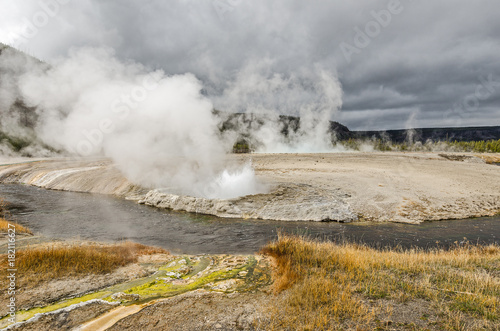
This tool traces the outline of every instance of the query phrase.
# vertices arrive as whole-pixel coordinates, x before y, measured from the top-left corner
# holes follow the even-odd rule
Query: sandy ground
[[[259,180],[269,185],[269,192],[230,200],[207,199],[182,196],[140,188],[127,181],[108,160],[51,160],[11,165],[0,166],[0,183],[18,182],[51,189],[112,194],[139,201],[156,207],[215,215],[222,217],[236,217],[290,221],[341,221],[346,222],[362,220],[416,223],[428,220],[458,219],[497,215],[500,211],[500,167],[491,162],[500,161],[500,154],[481,155],[458,153],[432,153],[373,152],[367,153],[289,154],[250,154],[230,155],[231,162],[245,163],[251,160]]]
[[[419,222],[427,220],[455,219],[494,215],[500,212],[500,166],[485,163],[482,159],[471,154],[407,153],[344,153],[342,154],[252,154],[251,158],[257,174],[268,182],[276,183],[297,184],[301,183],[317,188],[342,192],[347,197],[343,200],[350,205],[351,210],[361,218],[376,221]],[[500,159],[500,154],[489,154],[488,157]]]
[[[106,304],[102,302],[94,302],[96,303],[91,303],[78,308],[67,311],[65,310],[61,310],[55,313],[42,315],[35,321],[23,324],[15,325],[11,328],[15,330],[32,331],[41,331],[64,330],[74,330],[86,321],[93,319],[101,315],[114,308],[114,306],[110,304]]]
[[[262,293],[235,293],[229,294],[201,291],[195,291],[159,302],[119,321],[107,330],[176,330],[180,331],[199,330],[254,330],[259,321],[263,316],[262,308],[269,300],[269,296]]]

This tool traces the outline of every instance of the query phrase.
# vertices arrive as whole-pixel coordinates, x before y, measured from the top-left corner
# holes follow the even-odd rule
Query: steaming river
[[[376,224],[360,223],[356,224],[296,222],[275,222],[255,220],[231,219],[162,210],[109,196],[103,195],[45,190],[29,186],[13,185],[0,185],[0,196],[8,203],[11,216],[20,223],[45,236],[55,238],[65,238],[78,237],[85,239],[100,241],[111,241],[127,239],[136,242],[164,247],[172,252],[189,254],[206,253],[214,254],[221,253],[243,254],[256,252],[269,241],[275,238],[278,230],[289,233],[306,234],[328,240],[340,240],[345,239],[364,242],[374,246],[391,246],[400,245],[404,247],[417,246],[422,247],[435,246],[438,240],[440,245],[445,246],[456,241],[462,241],[464,237],[473,242],[488,243],[500,243],[500,217],[447,221],[429,222],[419,225],[396,224],[390,223]]]

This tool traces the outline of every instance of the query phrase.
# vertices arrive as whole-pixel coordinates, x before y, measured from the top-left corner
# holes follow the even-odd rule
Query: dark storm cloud
[[[192,72],[202,79],[209,94],[218,95],[248,62],[266,59],[272,60],[274,71],[287,75],[301,68],[317,65],[337,71],[344,93],[342,111],[334,117],[354,129],[383,129],[434,126],[500,125],[500,21],[498,17],[500,3],[493,0],[386,1],[250,1],[246,0],[174,1],[61,1],[55,15],[19,47],[48,60],[65,54],[69,48],[87,45],[112,47],[120,57],[133,59],[153,68],[162,68],[169,73]],[[43,8],[38,1],[0,1],[2,7],[1,40],[13,44],[17,44],[25,26]]]

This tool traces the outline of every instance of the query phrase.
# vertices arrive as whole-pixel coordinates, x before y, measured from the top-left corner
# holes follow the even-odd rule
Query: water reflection
[[[467,239],[472,242],[485,243],[500,243],[500,217],[433,222],[427,222],[420,225],[413,225],[389,223],[378,224],[368,223],[356,224],[301,222],[276,222],[256,220],[232,219],[225,219],[209,216],[163,210],[137,204],[134,202],[103,195],[45,190],[23,185],[0,185],[0,196],[8,203],[11,216],[22,224],[43,235],[56,238],[78,238],[102,241],[131,240],[145,244],[161,246],[177,253],[236,253],[240,254],[256,252],[269,241],[275,239],[279,230],[286,233],[303,234],[324,240],[339,241],[346,240],[366,243],[372,246],[428,247],[437,245],[444,246]]]

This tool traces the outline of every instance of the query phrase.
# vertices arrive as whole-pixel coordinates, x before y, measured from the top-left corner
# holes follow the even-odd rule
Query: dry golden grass
[[[435,321],[424,327],[464,330],[484,327],[488,329],[500,328],[500,247],[466,245],[447,250],[438,249],[429,251],[418,250],[396,251],[387,250],[381,251],[353,244],[320,243],[293,236],[280,236],[278,240],[262,249],[262,253],[272,257],[275,262],[274,281],[274,291],[281,292],[270,309],[270,318],[264,327],[268,329],[323,330],[352,328],[365,329],[384,328],[378,319],[386,313],[380,311],[381,303],[412,304],[423,301],[429,308],[429,314],[435,316]]]
[[[483,159],[486,163],[490,164],[495,163],[500,163],[500,154],[493,154],[495,155],[487,154],[477,154],[474,156],[476,156]]]
[[[7,233],[9,228],[13,229],[12,225],[15,226],[15,230],[16,234],[21,233],[32,234],[32,232],[27,228],[19,224],[14,222],[8,221],[2,218],[0,218],[0,233]],[[10,223],[10,228],[9,226]]]
[[[131,263],[137,262],[139,256],[143,255],[162,254],[169,254],[164,249],[128,242],[112,245],[103,245],[93,244],[61,246],[63,245],[54,245],[47,247],[32,248],[16,251],[16,261],[17,273],[20,278],[20,282],[24,282],[37,283],[45,280],[62,278],[72,276],[91,274],[105,274],[111,272],[119,267],[127,265]],[[3,266],[7,265],[7,255],[0,255],[1,265]]]
[[[7,213],[6,207],[6,203],[1,197],[0,199],[0,217],[5,218],[5,214]]]
[[[6,209],[6,204],[0,197],[0,233],[7,233],[9,228],[13,230],[13,226],[15,226],[15,231],[17,234],[22,233],[29,234],[33,234],[29,229],[15,222],[11,221],[7,221],[5,218],[7,217],[8,213]]]

